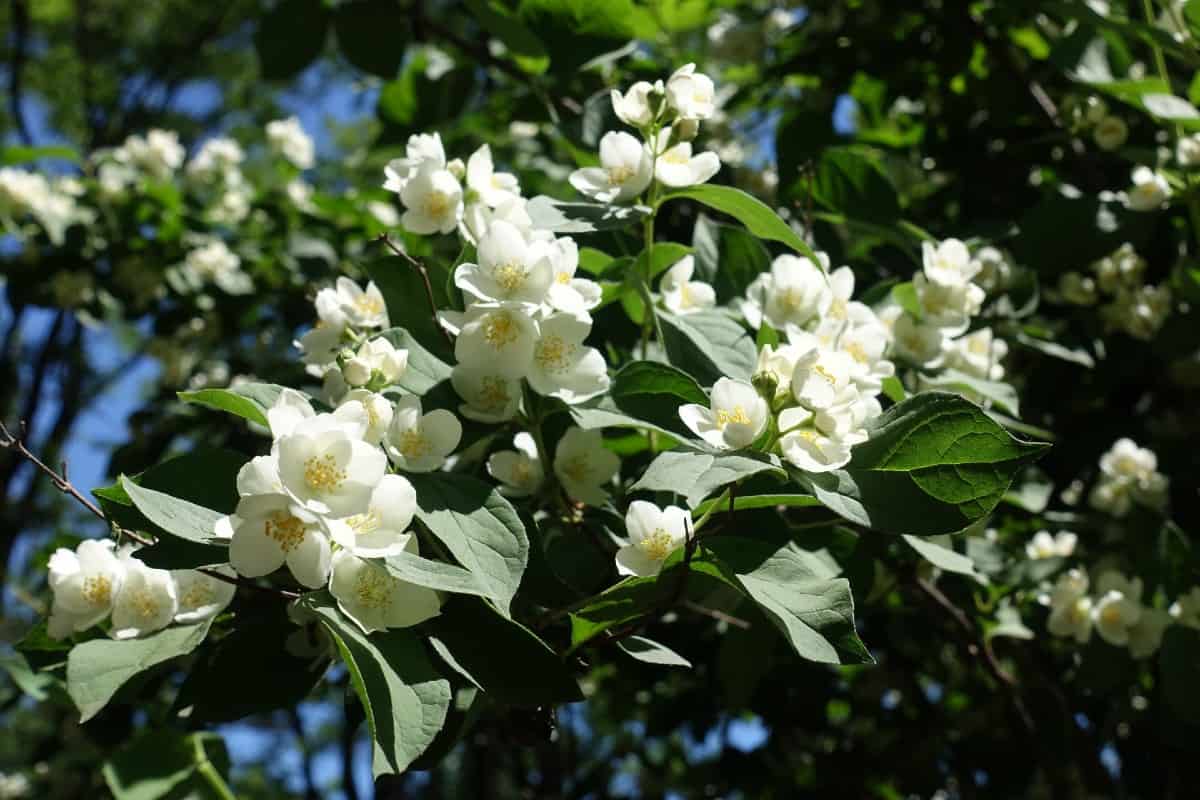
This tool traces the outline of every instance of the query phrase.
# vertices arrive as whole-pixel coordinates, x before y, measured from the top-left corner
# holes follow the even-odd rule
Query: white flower
[[[943,362],[946,367],[956,369],[970,376],[986,380],[999,381],[1004,377],[1005,371],[1000,362],[1007,355],[1008,349],[1007,343],[1002,339],[994,338],[991,328],[982,328],[953,340],[945,340],[943,348]]]
[[[660,153],[655,162],[655,176],[663,185],[671,187],[685,187],[705,183],[719,171],[721,165],[718,156],[712,152],[704,152],[693,156],[691,142],[681,142]]]
[[[1163,207],[1172,194],[1171,189],[1165,177],[1149,167],[1139,166],[1133,170],[1131,178],[1133,185],[1126,195],[1126,206],[1132,210],[1139,211],[1154,211]]]
[[[348,384],[353,387],[363,386],[377,379],[385,386],[394,384],[407,372],[408,360],[408,351],[404,349],[397,349],[387,338],[379,337],[363,342],[353,356],[343,364],[343,374]]]
[[[1170,614],[1178,624],[1195,629],[1200,629],[1200,586],[1194,587],[1185,594],[1178,597],[1169,610]]]
[[[694,257],[689,254],[673,265],[664,274],[660,283],[663,303],[673,314],[682,315],[694,313],[714,306],[716,302],[715,292],[712,286],[704,282],[691,280],[695,268]]]
[[[65,638],[75,632],[86,630],[102,620],[110,613],[115,596],[119,592],[125,573],[125,565],[115,554],[115,544],[110,540],[87,540],[80,543],[74,551],[59,547],[49,559],[49,585],[54,597],[48,624],[48,634],[55,639]]]
[[[455,271],[455,283],[459,288],[482,301],[511,302],[537,307],[543,302],[555,277],[549,254],[544,243],[538,242],[528,243],[520,230],[506,222],[496,220],[478,242],[478,263],[463,263]]]
[[[1028,558],[1035,560],[1056,557],[1068,557],[1073,554],[1078,538],[1076,534],[1066,531],[1061,531],[1052,536],[1048,531],[1042,530],[1037,532],[1025,548]]]
[[[696,72],[694,64],[689,63],[678,69],[666,82],[666,96],[669,104],[682,118],[702,120],[711,117],[715,110],[715,88],[711,79],[704,74]]]
[[[610,483],[620,468],[620,461],[617,455],[604,447],[600,430],[589,430],[573,427],[566,431],[558,443],[553,464],[555,474],[567,495],[574,501],[595,506],[601,505],[610,497],[603,485]]]
[[[657,86],[645,81],[637,81],[623,94],[617,89],[611,90],[611,100],[614,113],[621,121],[635,128],[643,128],[647,126],[654,120],[655,110],[651,103],[651,94],[664,91],[660,82]]]
[[[852,379],[855,368],[854,360],[844,353],[816,347],[801,356],[797,361],[791,380],[792,394],[797,403],[810,411],[820,411],[857,400],[858,391]]]
[[[528,432],[519,432],[513,439],[515,450],[498,451],[492,454],[487,461],[487,469],[490,475],[502,484],[500,490],[502,494],[515,497],[529,496],[537,492],[544,480],[544,472],[533,437]]]
[[[462,434],[461,424],[452,412],[442,409],[435,409],[423,415],[420,398],[413,396],[406,396],[397,400],[391,426],[388,431],[385,447],[393,463],[400,469],[415,472],[429,472],[439,469],[458,445]]]
[[[252,578],[270,574],[285,564],[296,580],[306,587],[315,589],[323,586],[328,578],[331,552],[330,543],[317,518],[284,495],[259,495],[241,498],[236,513],[237,523],[229,550],[230,565],[241,575]]]
[[[1128,126],[1121,117],[1110,115],[1104,117],[1096,126],[1093,131],[1093,139],[1099,148],[1106,151],[1113,151],[1124,145],[1128,137]]]
[[[129,639],[162,629],[171,623],[178,609],[177,588],[171,572],[148,567],[135,557],[127,556],[122,559],[125,565],[125,577],[113,601],[111,637],[115,639]]]
[[[288,182],[284,188],[287,198],[298,210],[308,212],[316,211],[316,207],[312,201],[314,190],[312,186],[299,177]]]
[[[406,146],[406,157],[402,159],[394,159],[384,168],[385,178],[384,189],[398,193],[402,192],[405,185],[419,172],[445,169],[447,165],[444,148],[439,133],[429,134],[415,134],[409,137]]]
[[[1165,490],[1166,479],[1157,469],[1157,458],[1154,452],[1146,448],[1141,448],[1129,438],[1121,438],[1100,458],[1100,468],[1103,474],[1110,479],[1127,483],[1143,493],[1152,494]]]
[[[1108,643],[1118,646],[1124,646],[1129,643],[1130,629],[1138,623],[1142,610],[1140,603],[1142,587],[1140,579],[1129,580],[1119,573],[1109,573],[1102,575],[1097,584],[1099,598],[1093,610],[1094,622],[1097,633]]]
[[[235,140],[224,137],[216,137],[205,142],[188,164],[187,173],[202,180],[209,180],[215,178],[223,178],[241,164],[245,157],[241,147]]]
[[[291,433],[300,422],[315,416],[309,400],[304,394],[294,389],[284,388],[276,398],[271,407],[267,409],[266,416],[273,439],[277,440]]]
[[[341,610],[367,634],[381,630],[414,626],[439,614],[441,601],[436,591],[406,582],[392,576],[383,566],[360,558],[347,551],[340,551],[334,556],[329,587]],[[417,540],[413,537],[409,543],[408,552],[417,554]]]
[[[578,248],[574,240],[568,237],[561,237],[547,244],[547,255],[551,263],[553,278],[547,294],[547,300],[551,308],[575,314],[582,314],[598,306],[602,298],[601,287],[595,282],[588,279],[575,277],[579,262]]]
[[[859,324],[852,323],[838,336],[836,349],[850,357],[851,378],[861,391],[878,393],[884,379],[895,374],[894,364],[884,358],[892,340],[891,334],[870,309],[854,302],[851,306],[851,313],[863,321]]]
[[[399,195],[406,209],[401,219],[402,226],[409,232],[422,235],[453,232],[458,225],[463,209],[463,192],[457,178],[447,169],[422,169],[405,183]]]
[[[1069,271],[1060,276],[1057,287],[1063,301],[1077,305],[1085,306],[1094,304],[1097,299],[1097,293],[1096,282],[1090,277],[1074,271]]]
[[[509,173],[495,171],[489,145],[484,144],[469,157],[466,167],[466,179],[468,188],[476,194],[481,201],[490,207],[495,208],[507,201],[520,196],[520,188],[517,178]]]
[[[246,294],[253,290],[252,280],[240,268],[241,260],[221,239],[212,239],[202,246],[189,251],[184,261],[184,270],[198,281],[211,281],[230,294]]]
[[[417,508],[415,490],[407,479],[400,475],[388,474],[383,476],[372,492],[365,510],[351,516],[327,522],[332,542],[364,558],[382,558],[406,549],[412,536],[408,529]]]
[[[513,418],[518,410],[521,398],[521,379],[483,367],[467,367],[460,364],[453,368],[450,379],[455,390],[464,401],[459,407],[459,411],[463,416],[476,421],[488,423],[504,422]]]
[[[563,312],[554,312],[540,323],[540,335],[534,347],[532,366],[526,377],[531,387],[540,394],[555,397],[571,404],[582,402],[606,391],[610,384],[605,359],[597,349],[583,346],[583,341],[590,331],[590,320]]]
[[[628,133],[610,131],[601,138],[599,148],[601,166],[584,168],[573,171],[569,179],[572,186],[583,194],[604,203],[617,203],[629,201],[642,193],[649,185],[653,176],[651,153],[647,147]]]
[[[1118,289],[1112,302],[1101,308],[1100,313],[1109,328],[1122,330],[1137,339],[1148,341],[1154,338],[1172,311],[1172,294],[1168,285],[1157,286],[1143,285],[1132,289],[1122,288]]]
[[[134,166],[159,179],[168,178],[182,165],[185,157],[185,148],[180,144],[177,132],[158,129],[152,129],[143,136],[135,135],[128,137],[122,147],[113,152],[118,161]]]
[[[297,118],[293,116],[288,118],[269,122],[266,126],[266,137],[271,148],[299,169],[306,170],[313,166],[315,157],[315,147],[312,139],[308,136]]]
[[[362,440],[366,427],[366,414],[361,404],[349,403],[336,414],[322,414],[300,421],[289,434],[276,441],[274,451],[278,454],[280,478],[289,496],[297,503],[313,514],[339,517],[357,513],[365,506],[372,490],[384,473],[387,461],[380,449]],[[358,418],[348,422],[348,414],[355,414]]]
[[[236,481],[236,486],[240,497],[264,495],[282,495],[286,493],[278,472],[278,455],[271,454],[252,458],[239,470]],[[233,529],[227,529],[225,538],[231,537]]]
[[[1096,510],[1110,514],[1116,517],[1124,517],[1132,508],[1133,503],[1131,483],[1111,480],[1101,478],[1093,488],[1088,497],[1089,504]]]
[[[348,404],[360,403],[367,416],[367,425],[363,434],[363,440],[370,444],[377,445],[381,442],[391,423],[393,415],[393,406],[390,400],[381,394],[376,393],[363,389],[353,389],[342,398],[338,411],[347,406],[347,413],[356,413],[358,409],[350,409]]]
[[[1159,649],[1166,629],[1172,622],[1171,616],[1168,612],[1155,608],[1143,607],[1136,622],[1128,630],[1128,646],[1131,656],[1136,659],[1146,658],[1152,655]]]
[[[958,284],[940,284],[929,281],[924,273],[915,275],[912,282],[920,303],[922,315],[922,324],[943,328],[947,335],[956,335],[966,331],[970,324],[971,318],[978,314],[987,293],[979,286],[970,282]]]
[[[851,459],[853,445],[866,440],[866,434],[854,428],[853,404],[847,404],[815,414],[804,408],[788,408],[779,413],[778,424],[782,435],[779,442],[781,453],[793,465],[805,471],[817,473],[832,471],[846,465]]]
[[[1079,644],[1085,644],[1090,638],[1093,625],[1092,617],[1093,605],[1092,599],[1084,595],[1081,596],[1064,596],[1057,602],[1053,604],[1047,622],[1047,628],[1052,635],[1063,637],[1073,637]]]
[[[170,573],[175,583],[178,606],[174,618],[177,623],[188,624],[215,617],[229,605],[237,591],[234,584],[196,570],[174,570]],[[217,572],[232,578],[236,572],[228,566],[219,566],[214,568]]]
[[[365,290],[352,280],[344,276],[337,279],[332,297],[326,301],[336,300],[336,306],[343,316],[346,324],[361,328],[387,328],[389,324],[387,307],[381,292],[373,281],[369,282]],[[326,314],[322,313],[320,298],[322,293],[318,293],[318,313],[321,319],[333,325],[337,318],[326,320]],[[324,288],[321,292],[330,292]],[[332,316],[332,312],[325,312]]]
[[[925,277],[932,283],[946,287],[957,287],[965,285],[977,275],[981,268],[980,262],[972,258],[965,244],[960,240],[951,238],[941,241],[935,246],[927,241],[922,243],[923,269]]]
[[[389,228],[392,228],[400,225],[400,216],[394,205],[388,202],[376,201],[368,201],[365,206],[367,211],[382,225]]]
[[[533,229],[533,222],[528,213],[525,200],[519,197],[514,197],[500,203],[494,210],[482,202],[470,202],[465,205],[459,231],[467,241],[476,245],[496,222],[503,221],[515,227],[530,238],[537,233]]]
[[[775,346],[767,344],[759,352],[755,374],[769,375],[776,382],[775,399],[791,394],[791,378],[799,358],[807,352],[807,348],[802,348],[793,344],[786,344]]]
[[[717,380],[711,391],[710,408],[695,403],[681,406],[678,413],[684,424],[698,436],[713,446],[723,449],[741,449],[749,446],[765,431],[771,412],[766,402],[752,385],[724,377]]]
[[[534,350],[538,335],[538,328],[533,319],[519,308],[503,305],[487,305],[477,304],[467,310],[455,343],[455,357],[460,364],[471,368],[491,370],[498,374],[520,377],[528,373],[533,363]]]
[[[689,535],[690,519],[689,513],[680,507],[670,506],[662,509],[646,501],[636,500],[630,503],[625,520],[630,543],[618,549],[615,558],[618,571],[621,575],[652,576],[658,574],[668,556],[677,549],[685,545]]]
[[[931,367],[940,366],[942,357],[945,334],[938,326],[920,323],[908,314],[902,314],[896,321],[893,327],[893,341],[899,354],[916,364]]]
[[[1177,143],[1176,150],[1176,160],[1180,167],[1190,167],[1200,164],[1200,134],[1191,134],[1186,136],[1181,137]]]
[[[802,327],[812,319],[825,313],[832,303],[832,293],[824,270],[828,267],[828,258],[822,253],[817,255],[822,263],[820,267],[807,258],[787,254],[779,256],[773,261],[770,272],[757,277],[747,289],[747,296],[742,305],[742,311],[748,323],[757,330],[764,321],[777,330],[785,330],[789,324]]]

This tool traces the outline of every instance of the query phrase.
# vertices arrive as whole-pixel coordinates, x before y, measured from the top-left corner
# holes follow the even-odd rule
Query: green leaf
[[[442,382],[448,380],[451,373],[451,367],[427,349],[403,328],[392,328],[379,334],[377,338],[384,338],[394,346],[408,351],[408,368],[398,382],[399,386],[416,395],[423,395]]]
[[[1094,368],[1095,361],[1091,354],[1081,348],[1070,348],[1056,342],[1028,335],[1022,332],[1018,332],[1015,338],[1018,343],[1026,347],[1037,351],[1047,356],[1082,366],[1089,369]]]
[[[802,658],[821,663],[871,663],[873,660],[855,631],[853,599],[847,579],[833,577],[836,573],[827,558],[803,550],[791,542],[780,548],[765,541],[740,537],[722,536],[710,539],[708,545],[720,561],[735,573],[740,584],[779,629]]]
[[[123,476],[119,481],[135,506],[153,523],[165,532],[195,542],[206,544],[211,543],[216,522],[222,518],[223,514],[164,493],[142,487]]]
[[[307,595],[302,602],[314,612],[334,641],[348,669],[352,686],[364,710],[372,739],[376,745],[375,774],[401,773],[429,746],[443,726],[451,700],[450,682],[438,675],[415,633],[406,629],[387,630],[367,636],[352,622],[343,616],[325,592]]]
[[[779,242],[807,257],[815,263],[819,263],[813,250],[770,208],[747,193],[731,187],[707,184],[671,191],[659,200],[658,205],[672,199],[691,199],[735,218],[752,233],[761,238]]]
[[[716,455],[687,451],[668,451],[658,455],[630,490],[668,491],[686,495],[688,506],[694,509],[707,497],[721,487],[756,474],[769,471],[781,478],[786,478],[786,473],[777,463],[741,455]]]
[[[0,655],[0,669],[8,674],[16,687],[23,693],[35,700],[40,701],[47,699],[46,688],[53,682],[53,678],[47,673],[34,671],[26,657],[19,652]]]
[[[747,288],[756,277],[769,269],[771,260],[769,252],[760,240],[743,229],[714,222],[707,215],[701,214],[696,220],[692,242],[695,253],[696,277],[714,286],[719,303],[729,302],[743,296]]]
[[[238,626],[218,641],[203,649],[180,689],[174,707],[178,709],[190,709],[187,719],[197,725],[234,721],[251,715],[283,708],[293,708],[307,697],[322,677],[330,662],[324,658],[301,659],[288,652],[287,639],[302,630],[291,623],[281,608],[262,619],[239,619]]]
[[[428,559],[408,552],[401,552],[379,560],[380,565],[392,576],[409,583],[437,590],[469,595],[489,596],[489,590],[470,571],[458,566]]]
[[[615,258],[597,249],[588,247],[580,247],[579,252],[579,268],[595,276],[599,276],[620,265],[623,260]]]
[[[429,305],[423,279],[416,269],[398,256],[388,256],[370,261],[366,266],[367,273],[379,288],[388,310],[389,322],[393,330],[407,331],[428,352],[435,353],[440,360],[450,358],[451,349],[444,332],[435,321]],[[441,281],[434,280],[431,275],[431,287],[434,293],[434,300],[440,308],[446,308],[449,304]]]
[[[923,388],[944,390],[961,394],[969,400],[978,403],[987,400],[999,408],[1015,417],[1019,417],[1019,398],[1016,391],[1012,385],[1004,382],[987,380],[966,374],[958,370],[947,369],[932,377],[922,377],[921,384]]]
[[[806,494],[768,494],[766,495],[739,495],[734,498],[734,510],[786,507],[815,507],[823,504],[812,495]],[[727,511],[729,505],[728,500],[714,500],[705,500],[693,509],[693,516],[699,518],[706,514],[715,505],[719,504],[719,508],[712,513],[722,513]]]
[[[156,665],[190,652],[204,640],[210,623],[205,622],[200,624],[167,628],[140,639],[117,640],[97,639],[74,646],[68,656],[66,677],[68,692],[81,714],[81,722],[86,722],[102,710],[120,687],[137,674]]]
[[[901,381],[894,375],[884,379],[882,383],[882,392],[894,403],[902,402],[908,395]]]
[[[404,58],[405,48],[397,45],[405,40],[408,29],[408,16],[400,5],[390,0],[351,0],[338,5],[334,13],[333,25],[341,53],[354,67],[386,79],[394,78]]]
[[[170,797],[208,797],[212,795],[211,772],[203,776],[201,772],[215,769],[218,777],[230,772],[230,760],[222,737],[217,733],[201,732],[185,735],[176,730],[148,728],[140,732],[135,739],[123,745],[101,768],[104,779],[115,800],[157,800]]]
[[[548,68],[550,60],[548,54],[537,36],[518,19],[500,4],[486,0],[465,0],[468,8],[477,22],[487,31],[501,41],[512,54],[518,65],[527,72],[534,74],[542,74]]]
[[[624,228],[641,223],[648,210],[639,206],[621,206],[580,202],[564,202],[539,194],[527,203],[526,210],[533,222],[533,228],[551,231],[557,235],[578,234]]]
[[[815,199],[824,206],[851,219],[859,219],[882,225],[894,225],[900,216],[901,210],[895,187],[877,163],[863,149],[851,147],[831,147],[824,150],[818,163],[814,191]]]
[[[661,396],[668,395],[684,403],[698,403],[707,405],[708,397],[700,385],[689,375],[681,370],[659,362],[643,361],[634,361],[627,364],[618,371],[613,379],[612,392],[614,396],[632,402],[634,398],[650,395]]]
[[[690,375],[670,365],[646,361],[633,361],[620,370],[614,375],[610,395],[585,406],[574,406],[569,410],[578,425],[585,428],[622,427],[647,428],[674,438],[688,434],[678,415],[679,405],[686,403],[708,404],[708,399],[703,389]]]
[[[202,389],[204,390],[178,392],[177,397],[184,402],[230,413],[254,423],[267,427],[266,409],[257,402],[240,394],[236,390],[224,389]]]
[[[922,308],[914,285],[910,280],[892,286],[890,294],[893,300],[908,314],[918,320],[922,318]]]
[[[648,638],[634,635],[617,641],[617,646],[628,655],[638,661],[663,666],[677,666],[691,669],[692,665],[688,660],[666,646]]]
[[[11,145],[0,149],[0,166],[16,166],[30,163],[43,159],[63,160],[77,163],[81,160],[78,152],[73,148],[61,145],[47,146],[33,146]]]
[[[472,573],[503,614],[509,615],[509,605],[520,583],[529,556],[529,544],[523,524],[513,507],[490,485],[466,475],[430,473],[408,475],[417,493],[418,518],[464,567]]]
[[[582,700],[583,696],[567,664],[544,642],[521,624],[501,616],[483,601],[470,598],[453,598],[443,605],[441,613],[428,624],[431,635],[478,687],[493,698],[503,703],[518,706],[543,706]]]
[[[925,391],[890,408],[870,425],[870,439],[854,448],[852,460],[844,470],[798,476],[827,507],[851,521],[886,532],[930,535],[955,532],[989,514],[1005,493],[1018,470],[1044,452],[1049,444],[1018,440],[975,405],[957,395]]]
[[[737,321],[719,310],[705,310],[697,313],[679,316],[664,312],[659,313],[663,343],[671,363],[697,378],[701,383],[712,384],[723,376],[749,382],[757,364],[758,352],[754,336]]]
[[[688,255],[692,253],[692,248],[674,242],[657,242],[651,249],[642,251],[637,258],[637,274],[652,279],[660,274]],[[647,253],[649,253],[649,262],[647,265]]]
[[[986,583],[987,579],[976,570],[974,562],[971,558],[933,541],[910,535],[903,535],[903,539],[909,545],[923,558],[935,566],[948,572],[965,575],[976,579],[981,583]]]

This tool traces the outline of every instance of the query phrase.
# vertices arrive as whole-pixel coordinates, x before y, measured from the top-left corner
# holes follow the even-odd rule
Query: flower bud
[[[673,128],[673,139],[678,142],[685,142],[692,141],[698,133],[699,125],[699,121],[695,119],[681,118],[674,123]]]
[[[370,382],[372,374],[372,366],[364,359],[356,356],[349,359],[343,364],[342,373],[347,383],[351,386],[364,386]]]
[[[455,158],[447,163],[446,168],[455,178],[461,181],[464,178],[466,171],[465,165],[461,158]]]
[[[771,371],[761,371],[755,373],[752,377],[751,382],[754,387],[762,397],[770,403],[774,401],[779,382],[777,377]]]

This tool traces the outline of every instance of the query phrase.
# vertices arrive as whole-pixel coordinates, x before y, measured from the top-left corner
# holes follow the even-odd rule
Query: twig
[[[922,594],[943,610],[954,621],[964,648],[969,655],[981,660],[984,666],[994,679],[1006,688],[1014,707],[1027,730],[1034,731],[1034,724],[1032,718],[1021,697],[1019,686],[1015,678],[1000,665],[990,644],[986,638],[980,639],[976,627],[962,610],[956,605],[935,585],[924,578],[916,577],[915,584]]]
[[[21,100],[23,71],[29,30],[29,11],[25,0],[12,0],[11,7],[13,42],[9,68],[9,98],[10,112],[21,141],[28,146],[33,145],[33,139],[25,119]]]
[[[21,439],[15,436],[11,432],[4,424],[0,421],[0,448],[13,449],[49,477],[57,489],[73,497],[92,513],[102,520],[108,522],[107,517],[95,504],[77,490],[66,477],[66,465],[64,461],[62,474],[57,473],[43,462],[27,448]]]
[[[76,500],[120,535],[127,536],[143,546],[155,545],[155,540],[117,525],[107,518],[103,511],[79,491],[70,481],[67,475],[67,464],[63,461],[61,472],[56,472],[28,449],[20,438],[15,435],[0,421],[0,447],[7,449],[14,449],[16,453],[27,460],[48,477],[58,489]],[[299,593],[281,588],[264,586],[242,578],[232,577],[210,568],[199,568],[197,571],[218,580],[234,585],[267,592],[290,599],[301,597]]]
[[[453,339],[438,319],[437,306],[428,272],[424,264],[410,255],[402,248],[395,244],[386,233],[382,233],[376,239],[383,244],[395,254],[407,261],[418,273],[422,279],[434,324],[449,344],[453,346]]]
[[[743,619],[731,615],[721,611],[704,606],[687,599],[683,599],[681,607],[710,618],[743,629],[747,629],[751,628],[751,623]]]

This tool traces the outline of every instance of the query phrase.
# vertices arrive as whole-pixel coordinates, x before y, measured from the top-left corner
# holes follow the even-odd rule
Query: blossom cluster
[[[1128,514],[1135,503],[1160,512],[1165,507],[1167,500],[1168,478],[1158,471],[1157,455],[1149,449],[1140,447],[1129,438],[1121,438],[1099,459],[1100,475],[1089,495],[1089,503],[1094,508],[1120,518]]]
[[[1166,610],[1143,604],[1143,585],[1140,578],[1131,578],[1115,571],[1104,572],[1097,580],[1093,592],[1087,571],[1077,567],[1061,575],[1045,601],[1051,607],[1046,627],[1053,635],[1072,638],[1080,644],[1087,644],[1094,630],[1107,644],[1127,648],[1134,658],[1145,658],[1154,654],[1160,646],[1165,630],[1177,616]],[[1189,606],[1189,612],[1194,619],[1195,613]],[[1192,603],[1190,595],[1184,602]]]
[[[1153,339],[1172,311],[1172,294],[1169,286],[1147,284],[1144,279],[1147,263],[1129,243],[1125,243],[1112,253],[1092,263],[1090,267],[1091,275],[1073,271],[1065,273],[1059,279],[1058,298],[1073,305],[1090,306],[1097,304],[1103,295],[1110,299],[1099,308],[1100,316],[1110,330],[1120,330],[1135,338],[1145,341]]]
[[[61,244],[67,228],[76,222],[88,223],[94,216],[94,212],[79,205],[77,199],[83,192],[83,187],[76,178],[62,177],[52,181],[42,174],[11,167],[2,167],[0,171],[0,223],[9,232],[15,232],[23,218],[31,217],[44,229],[53,244]]]
[[[128,547],[117,548],[112,540],[84,540],[73,550],[58,548],[49,560],[49,585],[54,597],[46,631],[52,638],[61,639],[86,630],[111,617],[110,636],[115,639],[128,639],[154,632],[174,623],[189,624],[212,618],[221,612],[233,598],[235,587],[232,583],[198,570],[163,570],[146,566],[136,555],[136,550]],[[233,572],[227,567],[217,567],[218,573],[232,579]]]

